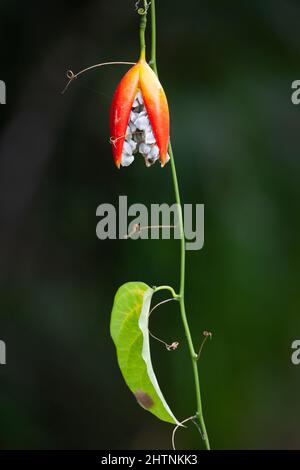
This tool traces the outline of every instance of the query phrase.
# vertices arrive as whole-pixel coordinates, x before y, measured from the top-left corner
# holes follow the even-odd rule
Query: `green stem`
[[[151,59],[150,63],[151,67],[156,74],[157,76],[158,74],[157,68],[156,51],[156,12],[155,1],[152,1],[151,4]]]
[[[185,308],[185,239],[183,219],[181,201],[177,175],[173,151],[170,142],[169,146],[169,150],[171,169],[176,202],[179,212],[179,219],[181,251],[180,276],[180,297],[179,299],[181,315],[192,363],[192,367],[194,376],[195,389],[197,406],[197,415],[200,425],[206,449],[209,450],[210,446],[203,415],[198,367],[197,362],[198,357],[195,351]],[[152,35],[152,51],[151,64],[153,69],[157,74],[156,57],[156,32],[155,9],[155,0],[151,0]]]
[[[147,13],[148,5],[147,0],[144,0],[144,8],[139,9],[138,11],[141,16],[140,25],[140,49],[141,57],[145,58],[146,49],[145,34],[147,23]]]
[[[170,286],[163,285],[163,286],[154,287],[154,292],[157,292],[163,290],[169,290],[171,293],[173,298],[177,300],[179,300],[180,296],[176,294],[176,293],[172,287]]]

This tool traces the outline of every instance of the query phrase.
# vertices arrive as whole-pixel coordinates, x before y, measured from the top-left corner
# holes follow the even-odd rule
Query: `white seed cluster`
[[[140,154],[145,160],[146,167],[153,165],[159,158],[159,149],[156,142],[151,125],[144,103],[141,91],[138,90],[133,103],[122,152],[121,165],[125,167],[130,165],[134,160],[134,154]],[[169,161],[169,155],[167,155],[167,161]]]

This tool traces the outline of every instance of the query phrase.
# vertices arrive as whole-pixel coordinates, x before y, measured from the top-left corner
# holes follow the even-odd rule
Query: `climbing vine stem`
[[[194,379],[197,408],[197,412],[196,414],[201,428],[202,434],[206,449],[210,450],[210,445],[203,414],[199,376],[198,366],[197,362],[198,356],[195,351],[185,308],[185,239],[183,219],[181,201],[178,180],[172,147],[170,142],[168,151],[169,151],[172,176],[176,202],[179,212],[180,241],[181,251],[180,274],[180,283],[179,300],[181,316],[187,341],[192,364]],[[152,68],[157,75],[156,48],[156,23],[155,0],[151,0],[151,27],[152,35],[151,59],[150,63]]]
[[[145,34],[147,23],[147,14],[149,6],[147,0],[144,0],[143,3],[144,7],[142,8],[138,8],[138,13],[141,17],[140,24],[140,41],[141,57],[145,57],[146,45],[145,38]],[[137,4],[138,6],[138,1]]]
[[[155,0],[151,3],[151,57],[150,64],[157,76],[158,74],[157,68],[156,51],[156,15]]]

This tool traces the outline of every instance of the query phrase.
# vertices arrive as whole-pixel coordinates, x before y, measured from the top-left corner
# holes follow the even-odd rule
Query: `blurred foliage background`
[[[62,97],[66,69],[77,70],[98,62],[116,60],[136,61],[138,54],[138,19],[133,0],[108,2],[103,0],[0,2],[0,78],[7,83],[7,104],[0,109],[0,252],[1,274],[0,301],[0,338],[7,343],[7,365],[0,368],[0,448],[5,449],[170,449],[172,428],[138,407],[119,373],[113,344],[109,335],[110,312],[115,291],[124,281],[141,280],[153,285],[165,284],[178,285],[179,241],[99,241],[96,237],[96,207],[104,202],[117,204],[119,195],[128,195],[128,202],[157,203],[174,201],[169,167],[145,169],[141,160],[119,172],[114,166],[109,142],[108,116],[113,90],[128,67],[120,66],[98,69],[78,79]],[[299,108],[291,103],[291,82],[299,78],[300,33],[299,28],[300,5],[297,0],[259,1],[157,1],[159,75],[168,95],[171,112],[172,136],[184,202],[205,204],[205,249],[187,253],[187,303],[195,344],[200,344],[203,330],[212,330],[213,340],[205,345],[200,365],[204,409],[212,446],[219,449],[300,448],[299,421],[300,368],[291,364],[291,341],[300,337],[299,312],[300,251],[299,232]],[[159,344],[153,344],[153,362],[166,397],[177,416],[183,419],[195,412],[193,379],[177,306],[171,303],[156,311],[151,320],[153,333],[181,343],[177,352],[169,353]],[[199,436],[192,426],[176,435],[178,448],[198,448]]]

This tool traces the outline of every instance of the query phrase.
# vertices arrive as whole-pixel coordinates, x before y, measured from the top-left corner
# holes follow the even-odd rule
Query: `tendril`
[[[68,70],[66,74],[68,81],[66,85],[60,94],[64,94],[67,90],[71,83],[81,75],[90,70],[100,67],[110,65],[135,65],[135,62],[119,61],[115,62],[108,62],[96,64],[86,68],[82,70],[75,74],[72,70]]]
[[[176,350],[179,345],[179,342],[175,341],[170,344],[169,344],[163,340],[151,333],[150,329],[148,328],[149,335],[154,339],[161,343],[165,345],[165,346],[168,351],[172,351]],[[149,313],[149,317],[155,309],[159,307],[161,305],[177,299],[173,297],[162,301],[158,303],[151,309]]]
[[[139,15],[143,15],[147,14],[148,11],[151,4],[151,2],[149,2],[146,0],[144,0],[144,5],[143,7],[139,7],[139,3],[140,4],[142,0],[137,0],[135,4],[135,8],[137,12]]]
[[[201,343],[198,354],[197,355],[197,361],[199,360],[205,343],[208,337],[211,339],[212,339],[212,333],[207,331],[204,331],[203,334],[204,337]]]
[[[142,226],[139,224],[134,224],[132,229],[131,232],[124,236],[125,239],[130,239],[133,235],[138,234],[145,230],[154,229],[158,229],[162,228],[162,229],[166,228],[170,229],[171,228],[177,228],[177,226],[175,225],[156,225]],[[110,141],[113,145],[117,141],[113,140],[112,142],[110,138]]]
[[[196,418],[197,420],[197,415],[195,415],[187,418],[178,424],[174,429],[172,433],[172,444],[173,450],[176,450],[175,443],[175,435],[179,427],[183,426],[183,424],[189,421],[193,421],[193,423]]]

